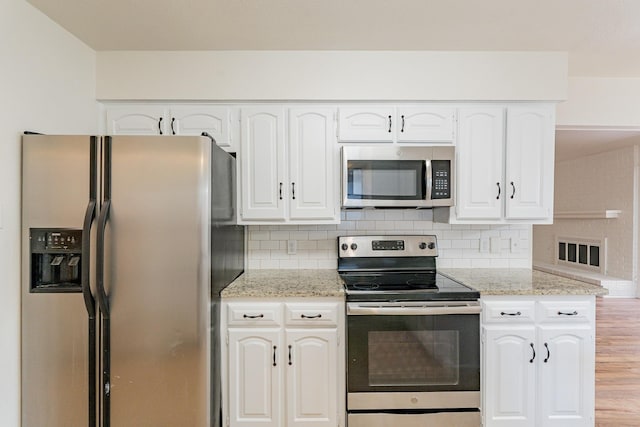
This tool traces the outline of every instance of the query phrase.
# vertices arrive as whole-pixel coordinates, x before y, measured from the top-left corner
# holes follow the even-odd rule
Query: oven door
[[[480,329],[479,320],[480,306],[477,301],[438,302],[375,303],[347,303],[348,351],[348,410],[442,409],[447,408],[478,408],[480,404]]]

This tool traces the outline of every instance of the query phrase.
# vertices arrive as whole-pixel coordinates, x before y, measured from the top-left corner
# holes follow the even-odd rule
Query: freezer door
[[[104,234],[105,287],[109,313],[103,314],[104,322],[110,330],[110,348],[103,355],[103,366],[110,366],[110,372],[105,378],[106,402],[105,427],[176,426],[205,427],[210,425],[209,376],[210,321],[210,237],[209,228],[210,212],[211,148],[209,139],[198,137],[123,137],[106,138],[105,168],[105,196],[110,199],[110,211]]]
[[[95,181],[96,170],[91,168],[92,150],[95,159],[98,141],[87,136],[24,136],[23,140],[22,191],[22,354],[22,427],[49,427],[92,426],[96,416],[89,417],[90,407],[95,410],[95,403],[90,394],[91,384],[95,384],[90,377],[96,365],[90,363],[89,353],[96,349],[90,347],[90,322],[82,291],[75,284],[68,286],[63,276],[78,278],[74,270],[88,267],[88,254],[68,256],[64,252],[64,245],[42,241],[35,254],[36,245],[29,241],[31,235],[57,239],[62,236],[75,239],[81,235],[91,193],[90,183]],[[34,277],[41,274],[46,280],[38,282]],[[57,229],[69,229],[74,231],[59,233]],[[34,288],[34,283],[44,284],[41,288]],[[73,246],[77,251],[77,240]],[[55,230],[45,232],[41,229]]]

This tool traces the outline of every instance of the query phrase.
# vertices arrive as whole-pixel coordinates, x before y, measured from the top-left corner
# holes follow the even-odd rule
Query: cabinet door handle
[[[498,188],[498,193],[496,199],[499,199],[501,194],[501,189],[500,184],[498,181],[496,184]]]
[[[322,316],[321,314],[311,315],[307,315],[303,314],[302,313],[301,318],[306,319],[310,319],[321,318]]]
[[[504,312],[504,311],[500,313],[502,317],[503,316],[519,316],[523,314],[519,311],[518,311],[514,313]]]
[[[158,121],[158,130],[160,135],[163,135],[162,127],[162,123],[163,119],[161,116]]]
[[[403,114],[401,117],[401,132],[404,132],[405,122],[405,117]]]
[[[389,125],[388,132],[391,133],[392,127],[392,117],[390,114],[388,117]]]
[[[294,200],[296,199],[295,194],[295,182],[292,182],[292,199]]]
[[[550,351],[547,343],[545,341],[544,345],[545,349],[546,347],[547,355],[543,362],[546,363],[547,363],[550,357]]]
[[[530,343],[530,346],[533,354],[532,357],[529,362],[532,363],[534,362],[536,355],[535,349],[534,348],[534,344],[532,343]]]
[[[172,118],[170,126],[171,128],[172,135],[176,135],[176,130],[175,132],[174,124],[176,119],[174,118]]]
[[[279,199],[281,200],[283,199],[282,194],[282,188],[283,184],[281,181],[279,184]]]
[[[510,183],[512,187],[512,195],[509,197],[512,199],[514,198],[516,191],[515,186],[513,181],[511,182]]]
[[[575,316],[578,315],[578,312],[574,310],[573,312],[566,312],[558,311],[557,315],[571,316]]]
[[[290,344],[288,347],[288,365],[292,366],[292,347]]]
[[[273,365],[274,367],[277,366],[276,360],[276,356],[277,346],[274,345],[273,348]]]
[[[243,318],[247,319],[251,319],[264,318],[264,314],[255,315],[251,315],[243,314]]]

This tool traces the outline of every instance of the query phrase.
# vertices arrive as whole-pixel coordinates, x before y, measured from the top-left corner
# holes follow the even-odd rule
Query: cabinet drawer
[[[285,321],[286,325],[307,326],[315,325],[320,326],[337,326],[338,322],[338,303],[287,303],[285,306]]]
[[[278,326],[282,324],[281,311],[281,304],[275,303],[250,304],[240,303],[228,303],[228,307],[227,320],[228,326],[248,325],[255,326]]]
[[[483,319],[484,323],[530,323],[534,322],[535,312],[535,303],[531,301],[515,302],[517,301],[485,301],[483,304]]]
[[[539,302],[538,309],[538,317],[540,322],[546,322],[579,323],[590,322],[593,317],[592,310],[592,303],[585,301],[545,301]]]

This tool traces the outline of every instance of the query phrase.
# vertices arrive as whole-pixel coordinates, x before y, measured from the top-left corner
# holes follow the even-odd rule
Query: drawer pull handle
[[[274,367],[277,366],[276,361],[276,354],[277,346],[274,345],[273,348],[273,365]]]
[[[501,194],[501,189],[500,184],[498,181],[496,184],[498,188],[498,191],[496,199],[499,199]]]
[[[247,319],[251,319],[264,318],[264,314],[254,315],[249,315],[245,314],[244,313],[243,318]]]
[[[570,312],[566,312],[558,311],[557,315],[571,316],[575,316],[579,314],[578,313],[577,311]]]
[[[306,319],[312,319],[321,318],[322,316],[321,314],[311,315],[307,315],[303,314],[302,313],[301,318]]]
[[[292,363],[292,347],[290,344],[288,347],[288,363],[291,367]]]
[[[550,357],[550,351],[547,343],[544,343],[544,347],[545,347],[547,352],[547,356],[544,360],[544,361],[542,362],[547,363]]]
[[[504,312],[499,313],[503,316],[519,316],[523,314],[519,311],[514,313]]]
[[[530,347],[531,347],[533,353],[532,357],[529,362],[532,363],[534,362],[536,355],[535,349],[534,348],[534,344],[532,343],[530,343]]]

